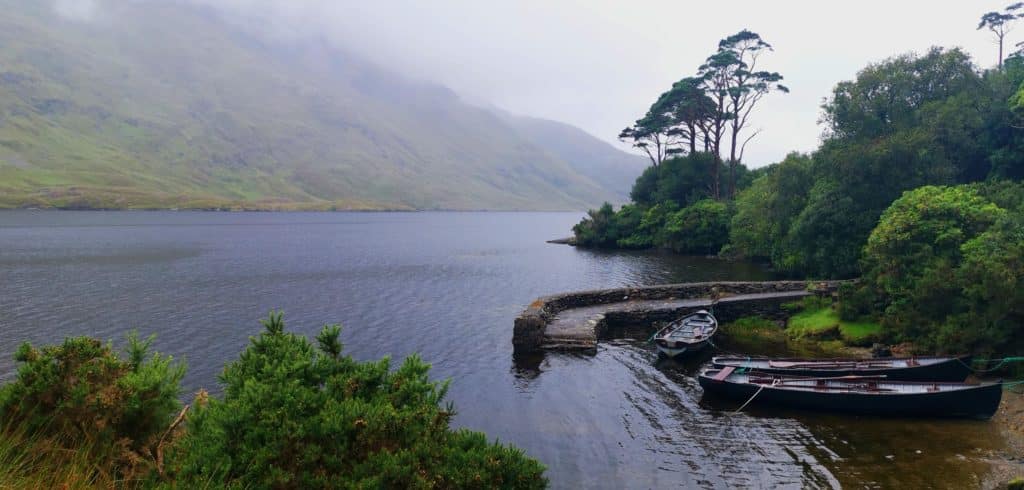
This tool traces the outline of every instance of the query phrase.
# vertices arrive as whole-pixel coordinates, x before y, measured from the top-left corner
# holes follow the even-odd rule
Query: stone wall
[[[835,291],[843,281],[775,281],[770,282],[711,282],[674,284],[644,287],[624,288],[571,292],[539,298],[529,305],[514,321],[513,342],[515,350],[525,352],[538,350],[542,344],[546,325],[559,312],[567,309],[633,300],[679,299],[694,298],[710,298],[714,295],[721,299],[715,307],[715,315],[724,323],[745,316],[757,315],[775,319],[784,318],[780,305],[794,298],[762,298],[751,300],[730,302],[727,298],[732,295],[805,291],[811,294],[829,294]],[[671,310],[610,313],[605,320],[611,326],[623,324],[672,320],[679,312]]]

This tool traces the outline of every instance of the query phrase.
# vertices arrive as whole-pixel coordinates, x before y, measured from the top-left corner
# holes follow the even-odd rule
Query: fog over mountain
[[[622,201],[645,161],[566,125],[520,117],[468,103],[446,87],[399,74],[368,59],[315,25],[297,23],[301,9],[262,9],[259,2],[223,3],[109,0],[0,0],[0,40],[5,48],[0,54],[0,206],[120,207],[395,208],[434,209],[584,209],[606,200]],[[555,142],[554,133],[565,133],[576,143]]]
[[[736,0],[725,6],[717,2],[580,0],[543,1],[397,0],[374,2],[351,0],[194,0],[230,13],[234,19],[286,37],[319,36],[351,48],[378,63],[411,76],[444,84],[464,97],[486,101],[511,112],[570,123],[614,145],[618,131],[642,115],[659,94],[681,78],[692,74],[724,37],[745,28],[761,34],[776,50],[764,58],[764,68],[782,73],[791,94],[768,97],[758,107],[751,127],[763,130],[749,146],[745,163],[754,167],[781,160],[789,151],[811,151],[820,143],[819,105],[838,81],[850,79],[866,65],[903,52],[924,52],[933,45],[962,46],[982,66],[994,66],[997,52],[990,32],[976,29],[979,15],[1004,8],[1009,2],[997,0],[921,0],[844,2],[837,0],[771,2]],[[1024,39],[1024,30],[1010,32],[1008,46]]]

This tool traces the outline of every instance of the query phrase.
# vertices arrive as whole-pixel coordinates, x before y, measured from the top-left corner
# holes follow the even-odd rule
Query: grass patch
[[[787,330],[789,335],[797,338],[808,337],[821,337],[825,338],[837,336],[846,343],[850,345],[868,345],[880,337],[883,328],[878,323],[867,321],[846,321],[840,319],[837,312],[830,307],[807,308],[791,317],[788,323]]]
[[[785,332],[773,321],[757,316],[748,316],[729,323],[726,323],[721,326],[723,332],[725,332],[731,342],[744,345],[753,345],[765,343],[774,343],[785,342]]]
[[[824,340],[810,336],[800,337],[793,336],[774,321],[752,315],[721,325],[721,331],[725,337],[722,341],[722,347],[730,351],[761,355],[815,357],[847,357],[857,355],[852,353],[846,343],[841,340]]]

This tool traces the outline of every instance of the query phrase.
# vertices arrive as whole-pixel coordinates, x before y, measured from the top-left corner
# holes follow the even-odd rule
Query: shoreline
[[[519,209],[471,209],[419,208],[354,208],[320,209],[315,208],[301,209],[255,208],[211,208],[133,207],[117,208],[87,207],[0,207],[0,213],[22,211],[45,212],[156,212],[239,213],[309,213],[313,212],[326,213],[442,213],[581,213],[586,212],[581,210],[541,210]]]
[[[997,412],[989,422],[996,424],[1004,440],[1005,447],[991,455],[989,472],[981,480],[983,488],[1004,488],[1008,482],[1015,478],[1024,477],[1024,394],[1009,390],[1004,388],[1002,401]]]

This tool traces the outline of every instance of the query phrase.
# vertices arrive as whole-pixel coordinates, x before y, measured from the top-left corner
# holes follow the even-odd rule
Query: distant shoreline
[[[53,212],[61,211],[84,212],[196,212],[211,213],[215,212],[228,213],[309,213],[313,212],[328,213],[336,212],[341,213],[426,213],[433,212],[456,213],[585,213],[585,210],[543,210],[521,209],[447,209],[443,208],[431,209],[403,208],[378,208],[324,209],[286,209],[264,208],[119,208],[47,207],[43,208],[37,207],[0,207],[0,213],[20,211]]]

